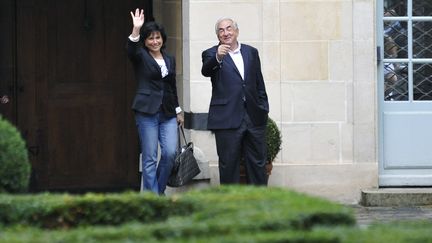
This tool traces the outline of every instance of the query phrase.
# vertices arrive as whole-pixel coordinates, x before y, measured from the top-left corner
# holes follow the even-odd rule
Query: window
[[[384,0],[383,5],[383,27],[384,57],[383,61],[384,87],[384,101],[432,101],[432,1],[418,0]]]

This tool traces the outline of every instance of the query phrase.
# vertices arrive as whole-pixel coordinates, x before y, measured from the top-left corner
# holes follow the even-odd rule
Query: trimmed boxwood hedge
[[[229,231],[245,229],[268,230],[283,228],[307,229],[319,224],[328,225],[351,225],[355,223],[351,210],[342,206],[318,198],[310,197],[294,192],[278,188],[235,186],[222,186],[171,197],[160,197],[150,193],[95,194],[77,195],[62,195],[44,194],[20,196],[5,195],[0,198],[0,223],[4,225],[22,224],[48,228],[66,228],[83,225],[113,225],[133,221],[137,221],[145,223],[164,220],[172,216],[181,215],[188,215],[188,219],[201,225],[181,224],[169,230],[163,230],[159,233],[161,238],[167,235],[194,234],[225,233]],[[155,234],[159,234],[156,230]]]
[[[421,222],[411,222],[384,224],[377,224],[365,229],[352,226],[322,227],[317,227],[306,231],[296,230],[262,231],[239,232],[234,234],[224,234],[204,236],[180,237],[172,237],[162,240],[155,237],[152,233],[154,226],[152,225],[135,223],[127,224],[115,227],[111,226],[99,227],[84,227],[68,230],[54,230],[48,231],[37,228],[17,227],[2,229],[0,236],[0,243],[26,243],[30,242],[35,243],[58,242],[66,243],[87,242],[101,242],[105,243],[116,242],[121,242],[136,243],[140,242],[189,243],[199,242],[206,243],[267,243],[276,242],[287,243],[291,242],[300,243],[350,243],[354,242],[369,243],[381,243],[385,242],[400,243],[404,243],[419,242],[423,243],[432,242],[432,238],[430,231],[432,223],[423,221]],[[157,227],[163,227],[162,224]]]
[[[0,192],[7,192],[14,193],[27,191],[29,183],[31,168],[25,143],[16,127],[14,126],[8,121],[4,119],[0,116]]]
[[[54,194],[18,195],[4,195],[0,197],[0,221],[8,234],[0,234],[0,242],[8,242],[12,238],[17,242],[24,242],[30,238],[35,242],[59,242],[117,242],[125,241],[138,242],[143,240],[147,242],[193,242],[196,238],[200,243],[204,238],[216,242],[223,236],[228,240],[258,234],[263,239],[278,238],[273,233],[289,231],[292,239],[310,237],[296,231],[307,231],[318,225],[351,225],[355,223],[351,209],[322,199],[306,196],[286,189],[248,186],[221,186],[168,197],[160,197],[150,193],[89,194],[83,195]],[[310,236],[322,241],[325,237]],[[66,231],[57,231],[56,228],[70,229]],[[116,227],[108,225],[125,225]],[[51,231],[42,231],[46,228]]]
[[[240,232],[273,231],[284,229],[307,230],[318,225],[355,225],[355,220],[351,208],[347,208],[338,204],[333,203],[326,200],[279,188],[256,187],[250,186],[222,186],[203,191],[191,192],[183,195],[181,199],[185,201],[193,202],[193,204],[208,205],[191,215],[189,219],[191,223],[187,224],[178,224],[168,229],[163,229],[159,232],[154,233],[162,239],[167,236],[176,235],[180,235],[188,237],[193,236],[205,236],[236,233]]]
[[[172,216],[179,215],[184,215],[192,212],[194,205],[188,202],[175,201],[171,199],[161,197],[148,193],[139,193],[129,192],[120,194],[97,194],[91,193],[84,195],[70,195],[66,194],[58,195],[48,193],[35,195],[4,195],[0,197],[0,224],[7,226],[20,224],[46,228],[67,228],[86,225],[116,225],[128,222],[135,221],[146,223],[160,221]]]
[[[352,209],[329,201],[278,188],[239,186],[222,186],[199,191],[195,191],[169,197],[160,197],[147,193],[94,194],[78,195],[43,194],[22,196],[0,195],[0,219],[3,225],[0,229],[0,242],[105,242],[203,242],[208,243],[231,242],[377,242],[432,242],[432,238],[430,234],[431,222],[404,223],[396,223],[385,225],[375,225],[366,229],[356,227]]]

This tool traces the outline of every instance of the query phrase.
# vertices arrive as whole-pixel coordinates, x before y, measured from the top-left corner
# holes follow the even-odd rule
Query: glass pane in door
[[[413,6],[412,15],[415,16],[432,16],[432,1],[428,0],[413,0]]]
[[[408,16],[407,15],[407,0],[384,0],[384,16],[388,16],[390,15],[396,17]]]
[[[413,78],[414,100],[432,100],[432,64],[422,63],[420,64],[413,64]]]
[[[392,63],[388,62],[384,64],[384,91],[385,95],[384,100],[387,101],[408,101],[408,75],[406,69],[408,63]]]
[[[384,58],[408,58],[408,44],[407,29],[406,27],[408,22],[404,21],[384,21],[384,43],[385,47]]]
[[[413,26],[413,58],[432,58],[432,22],[428,21],[413,21],[412,28]]]

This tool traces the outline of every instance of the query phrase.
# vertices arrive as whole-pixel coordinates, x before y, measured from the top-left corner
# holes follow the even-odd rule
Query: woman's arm
[[[130,13],[132,18],[133,28],[131,33],[129,36],[127,44],[127,52],[130,59],[134,62],[139,62],[140,57],[139,56],[139,42],[138,44],[140,37],[140,30],[144,23],[144,11],[143,9],[139,10],[138,7],[133,14],[132,10]]]
[[[133,26],[132,32],[130,36],[133,38],[135,38],[139,37],[140,33],[140,30],[144,23],[144,11],[143,9],[139,10],[138,7],[133,14],[132,10],[130,13],[132,18]]]

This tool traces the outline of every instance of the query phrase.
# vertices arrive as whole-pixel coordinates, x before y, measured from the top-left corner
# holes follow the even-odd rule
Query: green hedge
[[[203,191],[190,192],[183,196],[181,200],[193,202],[193,204],[208,205],[195,212],[189,219],[191,224],[179,224],[169,229],[161,229],[160,237],[175,235],[190,236],[205,236],[236,233],[242,232],[269,231],[274,231],[284,229],[306,230],[318,225],[355,225],[355,220],[351,209],[319,198],[307,196],[300,193],[279,188],[256,187],[246,186],[232,186],[226,187],[222,186]],[[155,234],[159,234],[156,230]]]
[[[9,122],[0,116],[0,192],[9,192],[13,193],[26,191],[28,188],[30,176],[30,164],[25,143],[17,129]]]
[[[289,230],[279,231],[247,232],[248,233],[241,232],[233,234],[226,234],[202,236],[180,237],[174,236],[164,239],[155,236],[152,232],[153,226],[133,223],[135,224],[127,224],[117,227],[90,227],[74,229],[66,231],[57,230],[55,231],[45,231],[34,228],[27,228],[17,227],[4,230],[0,236],[0,242],[30,242],[35,243],[58,242],[67,243],[86,242],[101,242],[105,243],[114,242],[126,242],[130,243],[137,242],[144,242],[148,243],[153,242],[191,243],[195,242],[212,243],[230,242],[235,243],[247,242],[250,243],[257,242],[261,243],[278,242],[314,242],[318,243],[335,242],[339,242],[340,236],[330,231],[322,231],[318,232],[312,231],[299,231]]]
[[[0,242],[9,243],[26,243],[30,242],[34,243],[59,242],[63,243],[92,242],[101,242],[106,243],[121,242],[136,243],[140,242],[189,243],[199,242],[206,243],[269,243],[274,242],[287,243],[291,242],[302,243],[351,243],[355,242],[362,243],[408,243],[417,242],[425,243],[432,242],[432,238],[430,231],[432,224],[431,222],[407,222],[403,223],[395,223],[379,225],[375,225],[365,229],[344,226],[340,227],[317,227],[307,231],[293,230],[242,232],[231,234],[226,234],[203,236],[181,237],[171,237],[162,240],[152,234],[152,230],[156,227],[150,225],[134,223],[115,227],[111,226],[99,227],[82,227],[70,230],[61,230],[47,231],[36,228],[18,227],[8,228],[1,231],[0,236]]]
[[[262,239],[281,237],[276,233],[289,231],[293,239],[306,237],[304,233],[316,226],[351,225],[355,223],[351,209],[325,200],[278,188],[242,186],[221,186],[170,197],[160,197],[150,193],[136,193],[69,195],[42,194],[34,195],[4,195],[0,197],[0,219],[5,233],[0,235],[0,242],[25,242],[31,238],[33,242],[83,242],[120,242],[124,241],[139,242],[144,239],[148,242],[193,242],[196,238],[200,243],[207,239],[217,243],[223,235],[227,240],[259,234]],[[70,230],[58,230],[44,231],[43,228],[61,228]],[[327,236],[311,236],[311,239],[323,239]],[[115,227],[103,225],[119,225],[123,223],[129,224]]]
[[[222,186],[199,191],[195,191],[169,197],[161,197],[146,193],[100,194],[90,194],[78,196],[45,194],[22,196],[0,195],[0,217],[4,225],[0,230],[0,242],[123,242],[201,242],[205,243],[228,242],[349,242],[432,242],[430,231],[432,223],[428,222],[380,224],[374,225],[366,229],[356,227],[352,209],[329,201],[278,188],[273,188],[242,186]],[[63,228],[47,230],[41,227],[51,228],[54,226]]]
[[[3,195],[0,199],[0,223],[7,225],[22,224],[50,228],[66,227],[67,228],[82,225],[113,225],[133,221],[137,221],[146,223],[163,220],[175,215],[188,215],[187,220],[194,224],[180,224],[168,230],[162,230],[159,236],[190,234],[196,235],[225,233],[234,230],[271,230],[281,228],[308,229],[318,224],[323,225],[351,225],[355,223],[351,210],[325,200],[306,196],[295,192],[277,188],[236,186],[226,187],[221,186],[194,192],[187,193],[181,196],[165,197],[160,197],[150,193],[94,194],[88,194],[80,196],[43,194],[22,196]]]
[[[0,197],[0,224],[7,226],[20,224],[46,228],[67,228],[86,225],[116,225],[127,222],[136,221],[146,223],[164,220],[171,216],[187,214],[193,211],[193,205],[187,202],[180,202],[167,198],[159,197],[149,193],[136,193],[131,192],[120,194],[102,194],[70,195],[65,194],[61,195],[48,194],[30,195],[4,195]]]

